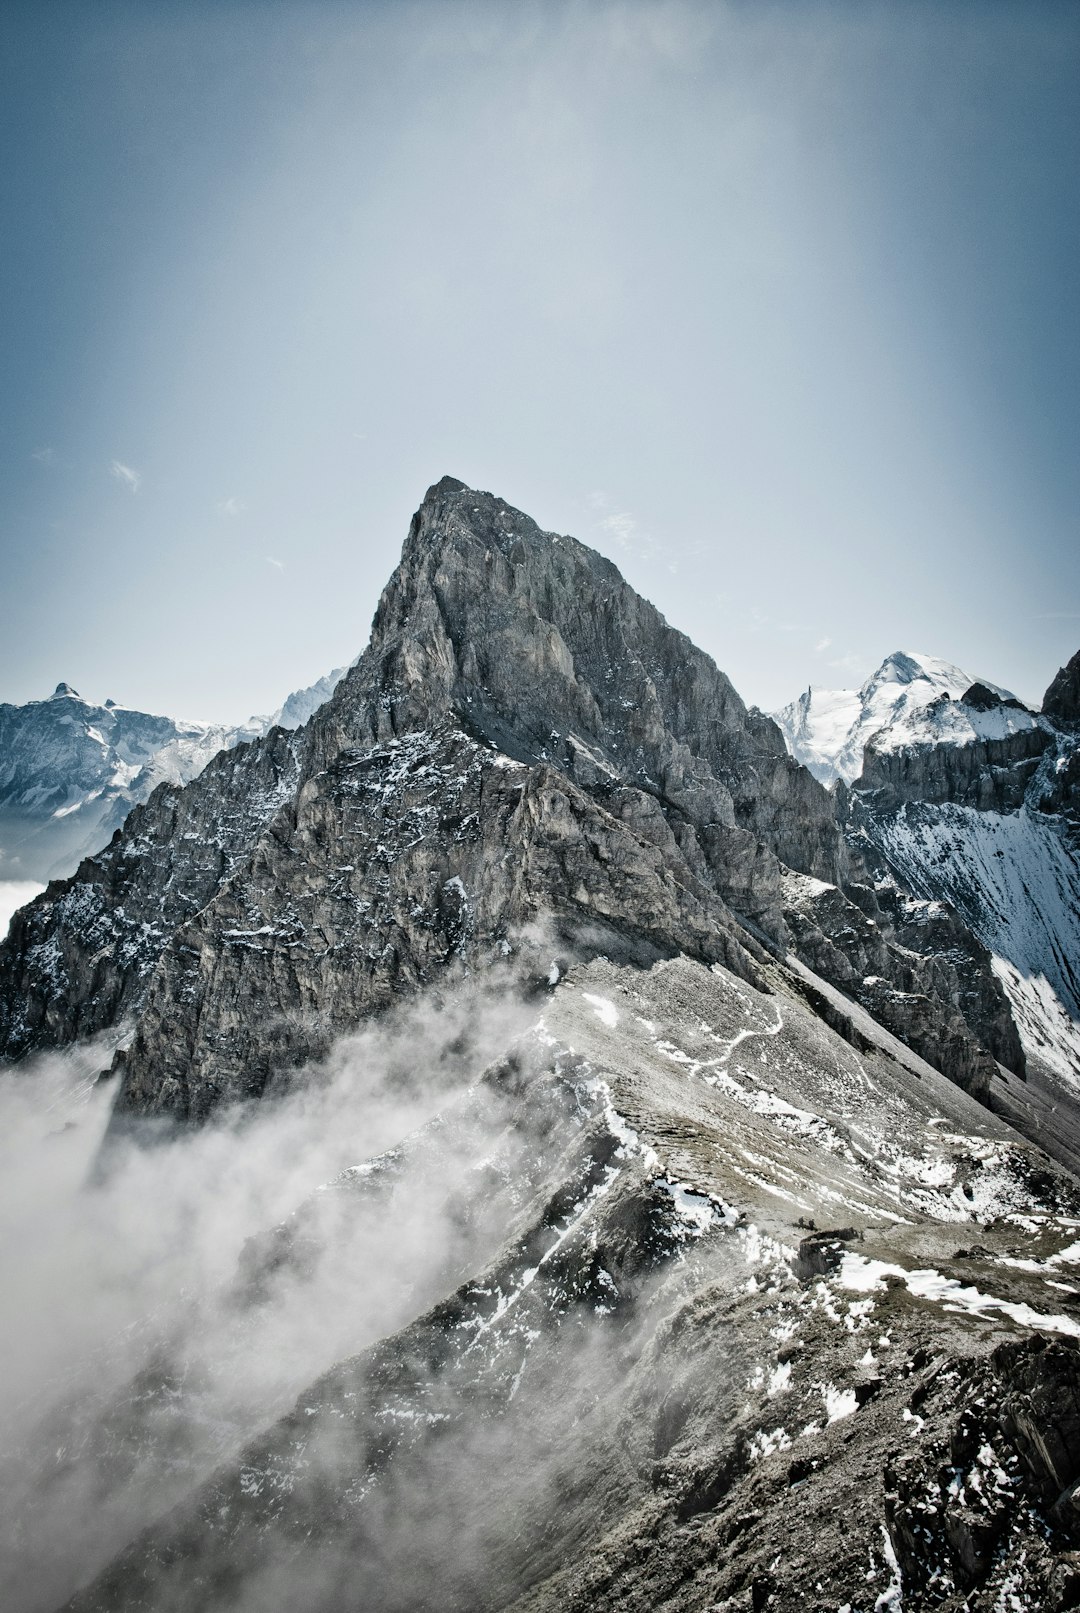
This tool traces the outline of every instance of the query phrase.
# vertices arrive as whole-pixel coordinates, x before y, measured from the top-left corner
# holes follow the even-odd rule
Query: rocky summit
[[[0,1034],[29,1136],[45,1110],[32,1182],[68,1182],[70,1213],[48,1254],[73,1287],[93,1254],[106,1275],[71,1311],[71,1334],[29,1350],[0,1463],[8,1583],[18,1613],[221,1610],[760,1613],[1063,1609],[1080,1606],[1080,1067],[1074,1067],[1075,675],[1060,673],[1041,713],[943,663],[893,655],[861,699],[790,707],[784,726],[745,706],[722,671],[627,584],[609,560],[448,476],[427,491],[377,611],[369,645],[307,722],[224,749],[189,783],[162,781],[103,846],[16,915],[0,954]],[[1046,955],[1020,951],[1016,902],[993,881],[1034,858],[1058,880],[1059,907],[1039,897]]]

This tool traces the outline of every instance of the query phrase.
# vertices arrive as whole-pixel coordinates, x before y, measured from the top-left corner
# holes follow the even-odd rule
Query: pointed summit
[[[57,685],[50,699],[57,699],[66,698],[81,699],[79,692],[66,682],[60,681]]]

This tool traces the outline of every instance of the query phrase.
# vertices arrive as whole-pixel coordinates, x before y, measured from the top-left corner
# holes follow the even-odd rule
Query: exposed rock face
[[[1045,694],[1042,707],[1044,714],[1060,727],[1076,727],[1080,722],[1080,651],[1078,651],[1063,668],[1059,670]]]
[[[947,802],[979,811],[1013,812],[1022,805],[1045,752],[1055,744],[1050,729],[1031,725],[1005,737],[978,739],[965,743],[922,743],[899,749],[869,741],[865,751],[862,772],[855,786],[861,796],[873,795],[875,810],[889,813],[908,800],[935,803]]]
[[[760,941],[781,952],[795,942],[804,958],[962,1084],[984,1091],[999,1037],[993,1009],[963,1017],[976,998],[1001,996],[988,971],[978,991],[962,990],[949,963],[894,944],[841,834],[832,797],[790,758],[772,720],[746,709],[724,675],[622,580],[613,564],[569,538],[548,534],[503,502],[445,477],[425,498],[376,615],[370,646],[294,742],[272,736],[224,759],[180,797],[157,794],[110,848],[20,916],[0,963],[0,1011],[8,1055],[66,1040],[140,1009],[134,1042],[116,1061],[125,1078],[117,1116],[163,1113],[201,1119],[221,1101],[262,1092],[273,1073],[319,1055],[334,1035],[400,994],[504,951],[542,913],[609,930],[608,951],[639,947],[721,961],[750,977]],[[792,900],[785,868],[830,891],[827,901]],[[126,890],[137,864],[137,899]]]
[[[294,736],[277,729],[262,742],[219,754],[196,781],[184,788],[161,784],[146,805],[134,808],[124,827],[101,853],[83,861],[73,879],[51,883],[41,897],[15,914],[0,959],[3,996],[0,1017],[6,1054],[15,1058],[41,1046],[60,1046],[115,1024],[140,1005],[158,958],[175,931],[207,904],[250,850],[253,840],[295,789],[298,774]]]

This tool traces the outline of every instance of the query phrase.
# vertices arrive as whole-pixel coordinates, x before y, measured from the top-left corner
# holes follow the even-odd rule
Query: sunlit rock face
[[[0,1387],[13,1433],[0,1457],[4,1550],[18,1613],[209,1613],[626,1610],[677,1612],[1074,1607],[1080,1326],[1080,1124],[1070,1084],[1037,1056],[990,930],[961,887],[994,889],[951,844],[924,862],[961,871],[947,900],[885,838],[916,811],[1038,822],[1064,848],[1066,829],[1031,794],[1065,744],[1064,730],[983,681],[899,705],[912,745],[876,740],[892,795],[868,771],[832,793],[788,752],[779,726],[743,704],[719,669],[626,584],[608,560],[447,477],[423,499],[361,656],[307,723],[222,752],[193,781],[157,788],[107,847],[17,915],[0,957],[3,1046],[31,1077],[0,1087],[0,1161],[28,1158],[11,1283],[30,1265],[47,1328]],[[1020,806],[920,798],[916,770],[977,793],[986,758],[922,753],[1017,744]],[[922,679],[927,658],[891,657],[873,699]]]

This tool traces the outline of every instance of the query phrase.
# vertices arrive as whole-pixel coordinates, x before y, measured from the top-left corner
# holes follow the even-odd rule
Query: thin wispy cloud
[[[862,658],[853,653],[849,653],[828,662],[829,667],[848,675],[857,676],[862,672],[864,663]]]
[[[628,512],[622,512],[607,517],[599,523],[603,529],[613,535],[619,543],[625,546],[637,530],[637,522]]]
[[[814,648],[816,653],[822,653],[831,646],[832,642],[831,637],[825,636],[816,642]]]
[[[110,475],[128,489],[132,494],[136,494],[140,488],[142,480],[141,474],[135,469],[114,458],[110,466]]]
[[[268,565],[282,572],[285,570],[285,564],[278,559],[271,556],[266,556],[265,559]]]
[[[46,466],[50,466],[54,464],[56,460],[55,450],[50,446],[45,446],[32,453],[31,458],[40,465]]]
[[[219,501],[217,505],[218,512],[224,515],[232,517],[239,515],[246,509],[245,503],[232,495]]]

